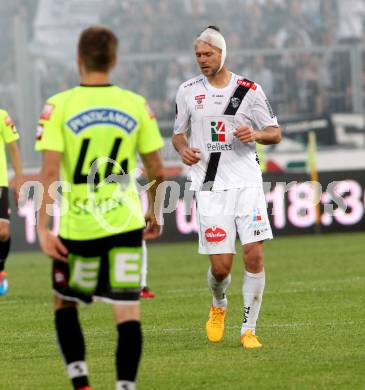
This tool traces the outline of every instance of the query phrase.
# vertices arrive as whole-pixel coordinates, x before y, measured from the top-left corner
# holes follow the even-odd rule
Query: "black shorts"
[[[8,187],[0,187],[0,220],[5,220],[9,221],[10,217],[9,210],[9,192]]]
[[[132,303],[139,300],[142,262],[142,229],[92,240],[78,241],[60,238],[68,250],[68,262],[54,260],[52,276],[54,293],[66,300],[79,301],[90,304],[94,298],[111,303]]]

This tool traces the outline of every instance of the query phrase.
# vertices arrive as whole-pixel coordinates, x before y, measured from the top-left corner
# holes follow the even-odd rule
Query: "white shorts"
[[[236,253],[235,248],[236,237],[238,233],[242,245],[273,238],[271,229],[267,213],[267,207],[264,193],[262,187],[248,187],[239,189],[232,189],[221,191],[200,191],[195,193],[197,204],[197,221],[199,229],[199,253],[204,254],[211,254]]]

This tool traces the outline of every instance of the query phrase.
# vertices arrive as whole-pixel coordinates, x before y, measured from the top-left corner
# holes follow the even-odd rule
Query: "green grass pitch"
[[[241,291],[242,275],[240,251],[235,260],[232,283],[228,292],[229,304],[225,335],[221,343],[212,345],[207,341],[204,330],[210,303],[210,299],[206,284],[207,258],[197,254],[197,243],[154,245],[149,246],[149,284],[158,297],[142,302],[144,337],[144,352],[139,374],[139,390],[208,389],[365,389],[365,232],[318,236],[279,238],[265,244],[267,282],[257,333],[264,345],[261,350],[247,351],[240,348],[239,341],[242,301]],[[55,343],[50,286],[50,261],[39,253],[11,254],[8,263],[10,290],[8,296],[0,298],[0,390],[63,390],[71,388]],[[81,309],[81,317],[87,344],[87,353],[91,382],[94,390],[114,389],[114,353],[116,334],[109,306],[100,303]]]

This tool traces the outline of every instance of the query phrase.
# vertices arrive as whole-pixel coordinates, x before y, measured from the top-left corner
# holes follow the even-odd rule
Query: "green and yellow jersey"
[[[5,145],[15,141],[19,139],[19,135],[18,134],[15,126],[11,118],[5,110],[0,110],[0,187],[7,187],[8,185],[7,165],[6,156]]]
[[[44,107],[39,120],[36,145],[36,151],[56,151],[62,153],[61,175],[64,182],[61,214],[60,237],[73,240],[89,240],[143,228],[144,224],[143,212],[132,171],[136,168],[136,153],[145,154],[161,149],[163,142],[157,123],[144,98],[130,91],[111,85],[105,86],[79,86],[58,94],[50,98]]]

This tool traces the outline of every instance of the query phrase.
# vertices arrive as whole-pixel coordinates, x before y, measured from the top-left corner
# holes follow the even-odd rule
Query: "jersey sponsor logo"
[[[209,131],[209,137],[207,140],[206,147],[208,152],[212,152],[229,151],[233,149],[232,143],[229,143],[226,124],[223,120],[211,120],[207,123],[209,127],[206,131]]]
[[[44,130],[44,125],[40,123],[39,122],[37,126],[36,139],[38,141],[40,141],[42,138]]]
[[[195,98],[197,105],[196,103],[195,108],[196,110],[200,109],[203,109],[204,107],[204,105],[202,103],[206,96],[204,95],[199,95],[195,96]]]
[[[201,104],[203,100],[204,100],[206,96],[203,94],[201,95],[199,95],[195,96],[195,101],[196,99],[197,104]]]
[[[211,138],[212,142],[225,142],[226,140],[226,130],[225,123],[222,121],[214,122],[216,121],[211,121]]]
[[[129,134],[136,128],[137,124],[136,120],[127,114],[123,112],[117,110],[106,108],[96,108],[86,111],[82,112],[69,119],[67,122],[68,127],[76,134],[78,134],[87,128],[92,126],[99,125],[107,125],[119,127],[125,131]]]
[[[13,121],[11,117],[10,116],[6,116],[5,120],[5,124],[7,127],[11,127],[12,132],[15,134],[17,133],[17,130]]]
[[[227,233],[223,229],[216,226],[212,226],[211,228],[206,229],[205,233],[205,237],[208,242],[214,244],[216,244],[225,240],[227,236]]]
[[[237,84],[253,90],[255,90],[257,89],[257,85],[255,83],[248,80],[243,79],[239,79],[238,81],[237,79]]]
[[[109,282],[112,289],[139,288],[140,284],[140,276],[142,263],[141,250],[140,248],[127,248],[119,247],[111,250],[108,255],[109,256],[110,274]]]
[[[218,143],[208,143],[207,146],[207,151],[210,152],[216,152],[229,151],[233,150],[232,144]]]
[[[45,120],[50,120],[53,112],[55,108],[55,105],[51,103],[46,103],[42,110],[40,117],[40,119]]]
[[[73,200],[72,204],[72,208],[73,212],[77,215],[87,214],[92,215],[101,214],[105,214],[110,212],[120,207],[125,205],[125,201],[124,201],[122,196],[116,198],[116,196],[112,198],[110,197],[98,199],[97,200],[86,198],[80,198],[78,197]]]
[[[97,285],[100,265],[100,257],[84,257],[80,255],[69,253],[68,256],[68,261],[70,273],[69,287],[78,291],[86,294],[90,294],[94,292]]]

